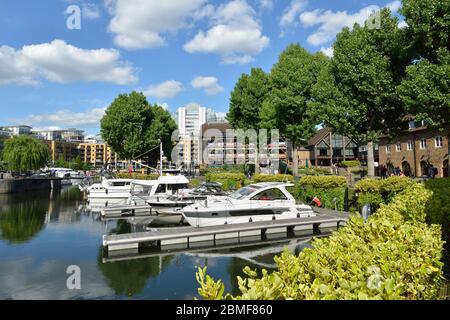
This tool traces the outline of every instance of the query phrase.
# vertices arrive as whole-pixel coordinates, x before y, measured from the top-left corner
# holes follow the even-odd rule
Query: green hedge
[[[304,203],[309,204],[314,197],[318,197],[321,201],[324,208],[336,209],[341,211],[344,210],[346,191],[346,180],[344,177],[332,176],[307,176],[301,178],[299,183],[293,192],[294,197]]]
[[[360,166],[360,162],[357,160],[347,160],[349,161],[344,161],[340,162],[340,166],[343,167],[347,168],[358,167]]]
[[[291,175],[277,174],[277,175],[257,174],[256,173],[253,177],[253,179],[254,183],[267,182],[294,182],[294,177]]]
[[[310,186],[322,188],[326,188],[345,187],[347,182],[345,178],[344,177],[336,176],[309,176],[307,177],[302,177],[300,180],[300,185],[305,186]]]
[[[434,193],[428,204],[427,209],[427,218],[429,223],[434,223],[443,225],[448,236],[450,236],[450,178],[442,178],[436,179],[429,180],[425,182],[425,187]]]
[[[262,270],[262,276],[246,267],[243,272],[249,277],[245,279],[237,278],[241,294],[235,297],[228,294],[224,296],[224,285],[220,280],[216,281],[206,274],[206,268],[198,270],[197,280],[200,285],[198,292],[204,299],[262,299],[266,300],[283,299],[347,299],[437,299],[442,281],[442,264],[441,260],[443,244],[440,228],[435,225],[428,225],[424,222],[426,206],[432,194],[421,184],[411,186],[393,199],[389,205],[382,205],[379,211],[365,222],[361,217],[355,216],[349,220],[347,227],[340,229],[328,238],[317,238],[312,241],[312,248],[306,248],[297,257],[287,251],[275,259],[278,269],[270,273],[266,270]]]
[[[225,173],[207,173],[205,176],[206,180],[210,182],[217,182],[222,184],[222,186],[223,190],[227,191],[232,190],[236,190],[244,186],[245,176],[243,173],[229,173],[223,172]]]
[[[375,210],[379,208],[381,204],[385,204],[391,201],[393,197],[402,191],[414,184],[414,181],[407,177],[390,177],[386,179],[364,179],[359,181],[355,186],[355,190],[358,194],[358,205],[361,207],[367,203],[371,204],[372,208]]]
[[[159,174],[146,174],[136,173],[132,173],[131,176],[131,179],[142,180],[155,180],[159,178]],[[126,179],[130,178],[130,175],[127,173],[121,173],[117,174],[118,178],[125,179]]]

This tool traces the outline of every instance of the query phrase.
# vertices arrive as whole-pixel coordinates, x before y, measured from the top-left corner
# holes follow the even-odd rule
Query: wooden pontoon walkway
[[[161,246],[174,244],[210,241],[214,241],[222,239],[236,238],[275,233],[285,233],[310,227],[316,231],[322,225],[329,227],[333,225],[338,227],[348,220],[349,214],[325,209],[317,209],[317,216],[305,218],[257,222],[238,224],[234,224],[206,227],[183,227],[156,229],[146,232],[133,233],[116,235],[103,235],[103,246],[108,248],[108,251],[132,249],[138,248],[140,243],[153,243]]]

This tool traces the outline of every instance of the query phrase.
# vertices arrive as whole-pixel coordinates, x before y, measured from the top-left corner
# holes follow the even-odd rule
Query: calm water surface
[[[140,252],[138,256],[116,257],[108,257],[101,244],[102,235],[108,232],[129,232],[137,228],[123,220],[106,224],[100,220],[99,214],[88,209],[80,191],[76,187],[56,191],[34,192],[12,195],[0,195],[0,299],[191,299],[197,296],[197,285],[195,275],[197,266],[208,266],[208,273],[214,277],[222,279],[225,284],[227,292],[237,293],[236,276],[242,275],[242,269],[247,265],[253,268],[269,268],[274,267],[273,256],[281,251],[285,245],[298,252],[309,245],[310,235],[297,239],[279,240],[261,245],[237,249],[235,245],[219,250],[204,249],[188,252],[170,253]],[[69,290],[66,286],[67,277],[66,270],[69,265],[78,265],[81,269],[81,290]]]

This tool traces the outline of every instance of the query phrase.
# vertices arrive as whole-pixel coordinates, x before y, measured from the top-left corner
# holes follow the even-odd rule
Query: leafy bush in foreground
[[[443,243],[439,226],[435,225],[428,226],[425,222],[425,208],[432,194],[421,183],[411,186],[393,199],[389,205],[382,205],[380,209],[365,222],[362,218],[355,216],[350,219],[347,227],[341,229],[328,238],[313,239],[313,248],[304,249],[297,257],[287,251],[275,259],[279,269],[271,273],[264,269],[261,276],[247,267],[243,270],[249,278],[243,279],[238,277],[239,288],[242,294],[235,297],[228,294],[224,296],[224,285],[220,280],[216,282],[206,274],[206,269],[199,268],[197,279],[200,285],[198,292],[204,299],[382,299],[437,299],[442,278],[442,264],[441,259]]]

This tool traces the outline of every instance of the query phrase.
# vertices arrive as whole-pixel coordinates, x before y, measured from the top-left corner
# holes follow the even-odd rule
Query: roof
[[[323,128],[318,131],[317,132],[312,138],[308,140],[308,146],[311,146],[316,145],[326,137],[332,130],[331,128],[327,127],[328,128]]]
[[[185,184],[189,183],[189,181],[186,177],[182,175],[178,175],[174,176],[169,175],[167,176],[161,176],[156,180],[133,180],[132,183],[136,185],[145,185],[164,184]]]

